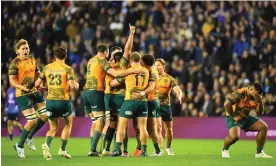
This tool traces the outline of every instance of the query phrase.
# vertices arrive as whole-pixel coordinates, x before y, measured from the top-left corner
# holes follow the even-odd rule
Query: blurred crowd
[[[37,58],[41,71],[47,63],[53,62],[53,47],[61,44],[68,47],[68,56],[67,63],[73,67],[81,88],[79,92],[70,94],[74,104],[74,115],[79,116],[85,116],[81,95],[85,79],[86,65],[88,60],[96,54],[96,46],[100,43],[106,43],[110,46],[119,46],[123,48],[126,42],[129,32],[128,24],[136,25],[136,29],[133,50],[138,51],[142,54],[148,53],[153,55],[157,58],[163,58],[167,61],[166,71],[176,79],[184,93],[182,106],[172,97],[173,116],[191,116],[195,117],[224,116],[223,103],[228,94],[236,89],[260,81],[264,86],[265,116],[276,116],[276,6],[276,2],[247,2],[243,1],[237,2],[175,2],[171,1],[157,2],[140,2],[136,1],[112,2],[89,2],[67,1],[62,2],[54,1],[49,2],[39,1],[26,2],[22,1],[1,2],[2,19],[1,28],[1,55],[1,82],[1,109],[3,113],[7,89],[9,85],[7,72],[10,61],[15,57],[14,46],[17,41],[22,38],[26,39],[29,43],[32,54]]]

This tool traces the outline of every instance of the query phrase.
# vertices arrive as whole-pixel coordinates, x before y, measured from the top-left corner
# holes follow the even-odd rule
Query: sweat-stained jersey
[[[233,104],[232,106],[233,112],[236,112],[238,110],[237,105],[242,102],[246,105],[244,106],[250,109],[248,110],[244,110],[243,109],[244,113],[249,114],[250,110],[251,109],[255,109],[257,107],[257,103],[255,101],[254,97],[250,95],[249,94],[249,87],[245,87],[235,90],[227,99]],[[226,111],[226,116],[231,116],[227,113]]]
[[[125,82],[125,77],[120,77],[116,78],[119,83],[121,83],[121,85],[114,88],[111,88],[111,94],[124,95],[125,95],[125,89],[126,91]],[[129,64],[129,61],[124,57],[122,57],[119,63],[119,69],[127,69]]]
[[[142,68],[143,72],[143,74],[132,74],[125,77],[125,83],[126,87],[125,100],[135,100],[132,97],[132,93],[134,92],[138,92],[138,93],[143,91],[147,88],[149,80],[149,71],[145,68],[140,65],[133,65],[131,68],[137,69]],[[147,101],[147,97],[145,96],[142,98],[138,100]]]
[[[159,89],[158,93],[158,97],[160,101],[160,105],[166,106],[170,106],[170,95],[173,87],[178,86],[174,78],[166,73],[165,73],[161,76],[159,76],[158,83]]]
[[[110,94],[111,92],[111,87],[109,85],[110,81],[114,79],[114,77],[108,74],[106,74],[105,79],[105,89],[104,93],[106,94]],[[115,69],[118,69],[118,65],[117,65],[114,63],[110,63],[110,66]]]
[[[30,92],[21,91],[23,90],[17,88],[16,91],[16,97],[27,95],[33,93],[37,91],[38,90],[34,87],[36,74],[39,70],[35,59],[33,56],[28,56],[30,57],[23,59],[19,59],[21,58],[17,57],[14,59],[12,61],[9,66],[9,69],[8,74],[11,75],[16,75],[18,83],[30,89]]]
[[[87,67],[86,82],[84,88],[84,89],[89,90],[104,91],[106,71],[111,68],[111,67],[108,61],[104,58],[98,57],[100,56],[95,56],[88,61]]]
[[[159,78],[158,73],[155,67],[154,66],[150,72],[149,71],[150,77],[149,82],[151,81],[155,82],[155,86],[154,91],[149,93],[148,96],[148,101],[157,100],[158,100],[158,93],[159,89],[158,84],[158,80]]]
[[[50,100],[68,100],[70,99],[69,92],[69,80],[74,80],[74,72],[72,68],[64,63],[60,62],[55,62],[51,63],[46,66],[45,67],[43,71],[40,75],[39,77],[44,80],[46,79],[48,88],[48,92],[47,99]]]

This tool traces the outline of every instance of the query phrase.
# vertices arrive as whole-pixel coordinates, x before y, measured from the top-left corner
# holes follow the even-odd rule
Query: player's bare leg
[[[27,120],[27,122],[24,127],[21,134],[19,142],[14,145],[14,149],[16,150],[19,157],[21,158],[25,158],[24,151],[24,144],[30,132],[34,126],[35,126],[37,121],[36,118],[35,110],[33,108],[31,109],[27,109],[23,111],[22,111]]]
[[[228,134],[225,138],[224,141],[224,145],[222,151],[222,157],[227,158],[231,157],[230,156],[228,149],[229,149],[231,145],[238,141],[240,138],[240,127],[236,126],[234,128],[233,126],[230,130],[229,128]]]
[[[133,155],[134,156],[139,156],[140,155],[142,151],[141,152],[141,147],[140,134],[137,122],[137,120],[135,117],[133,120],[133,127],[135,131],[136,135],[136,139],[137,143],[136,149]]]
[[[7,122],[7,126],[9,137],[9,138],[12,142],[13,138],[13,121],[12,120],[8,120]]]
[[[128,123],[129,120],[128,119],[123,117],[119,117],[119,120],[117,130],[116,140],[115,145],[115,149],[113,153],[112,151],[112,156],[120,156],[122,154],[121,147],[123,140],[125,136]]]
[[[123,141],[123,151],[122,156],[125,157],[129,157],[128,148],[128,125],[127,123],[125,134]]]
[[[95,127],[93,137],[91,151],[92,153],[89,154],[89,156],[99,156],[99,155],[96,151],[97,145],[101,135],[104,125],[104,111],[96,111],[98,112],[94,111],[96,112],[92,112],[94,119],[95,125],[94,123]]]
[[[55,136],[58,131],[58,118],[52,118],[54,119],[49,119],[49,124],[50,128],[46,134],[46,142],[40,147],[42,147],[43,155],[46,160],[51,160],[52,158],[50,150],[50,148],[52,140]]]
[[[163,149],[163,143],[162,128],[162,118],[160,117],[161,118],[157,118],[156,123],[157,129],[157,133],[159,140],[159,147],[162,153]]]
[[[152,141],[154,145],[155,151],[155,153],[153,155],[155,156],[159,154],[161,155],[160,152],[159,143],[158,145],[159,141],[159,138],[157,132],[157,124],[156,126],[157,121],[156,118],[152,118],[148,117],[147,122],[147,129],[149,136],[151,136]]]
[[[266,155],[263,150],[265,144],[267,133],[268,128],[267,124],[263,121],[262,120],[258,120],[258,121],[254,123],[254,124],[250,126],[248,130],[251,131],[257,131],[258,133],[256,137],[257,149],[257,151],[255,157],[258,158],[272,158],[272,156]]]
[[[165,129],[167,144],[166,146],[166,150],[168,154],[168,155],[172,155],[173,157],[174,153],[172,149],[171,146],[171,145],[173,137],[173,122],[171,121],[163,121],[163,122]]]
[[[73,119],[72,113],[71,115],[67,116],[69,117],[64,118],[64,127],[61,134],[61,139],[62,143],[61,144],[61,148],[59,149],[59,153],[58,153],[59,155],[68,159],[72,158],[71,157],[66,150],[66,146],[69,138],[71,134]]]
[[[9,139],[12,140],[13,138],[13,126],[14,126],[19,129],[19,130],[22,134],[22,125],[16,120],[8,120],[8,127]]]
[[[34,109],[38,112],[39,116],[39,118],[37,120],[36,126],[33,128],[29,134],[27,140],[26,138],[26,143],[31,150],[36,150],[36,149],[33,143],[32,138],[39,129],[48,121],[48,117],[46,113],[45,102],[40,102],[42,103],[38,103],[34,105]]]
[[[23,130],[21,123],[20,125],[19,121],[13,121],[13,126],[14,126],[20,130],[20,132],[22,132],[22,128]]]
[[[137,122],[140,133],[141,148],[142,152],[141,155],[143,156],[147,156],[147,143],[148,139],[147,124],[147,117],[137,117]]]

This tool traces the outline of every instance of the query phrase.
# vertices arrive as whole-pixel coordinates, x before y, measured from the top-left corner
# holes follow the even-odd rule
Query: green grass
[[[93,165],[116,166],[141,166],[145,165],[154,166],[175,166],[182,165],[189,166],[200,165],[205,166],[209,165],[212,166],[219,165],[223,166],[248,165],[256,164],[256,166],[271,166],[276,164],[276,141],[267,141],[265,150],[267,154],[275,156],[273,159],[254,159],[255,149],[255,141],[242,140],[233,145],[230,150],[231,158],[229,159],[225,159],[221,158],[221,148],[224,140],[194,140],[174,139],[172,146],[176,156],[150,157],[131,157],[127,158],[119,157],[86,157],[90,146],[89,145],[90,140],[87,138],[72,138],[68,141],[67,150],[72,156],[72,160],[65,159],[57,156],[58,149],[60,145],[60,138],[55,138],[52,143],[51,150],[53,157],[52,161],[47,161],[43,158],[40,146],[46,140],[43,138],[35,138],[34,142],[37,148],[36,152],[30,151],[25,145],[25,151],[26,159],[19,159],[16,154],[12,146],[19,139],[17,138],[12,142],[8,141],[4,136],[1,140],[2,145],[1,147],[2,155],[1,153],[2,160],[1,162],[2,166],[89,166]],[[129,139],[129,151],[132,155],[136,143],[134,139]],[[148,150],[149,155],[153,150],[153,146],[150,139],[149,141]]]

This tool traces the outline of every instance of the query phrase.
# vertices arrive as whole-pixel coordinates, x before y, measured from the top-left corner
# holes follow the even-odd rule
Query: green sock
[[[93,137],[94,136],[90,137],[90,146],[92,150]]]
[[[140,133],[138,133],[140,132],[136,133],[137,147],[136,146],[137,149],[141,150],[141,144],[140,137]]]
[[[229,148],[230,147],[226,147],[224,146],[222,150],[228,150]]]
[[[263,147],[257,147],[257,153],[261,153],[263,149]]]
[[[170,148],[171,146],[171,142],[167,142],[167,144],[166,148]]]
[[[67,143],[68,140],[62,140],[62,146],[61,147],[62,151],[65,151]]]
[[[27,138],[30,132],[28,131],[24,128],[22,130],[22,135],[21,133],[20,139],[18,143],[18,147],[23,148],[24,148],[24,145],[25,141]]]
[[[101,137],[101,142],[100,146],[101,144],[100,151],[101,152],[102,152],[104,147],[104,142],[105,134],[102,134]]]
[[[54,137],[48,136],[47,136],[46,139],[46,144],[48,145],[49,149],[53,138]]]
[[[121,151],[121,147],[122,143],[120,142],[115,142],[115,151]]]
[[[113,137],[113,152],[115,150],[115,146],[116,140],[117,130],[116,130]]]
[[[96,152],[96,150],[97,144],[101,135],[102,134],[98,131],[95,131],[93,137],[92,145],[91,150],[92,152]]]
[[[156,153],[157,154],[161,153],[160,152],[160,149],[158,143],[155,143],[154,146]]]
[[[142,153],[146,153],[147,151],[147,145],[141,145],[141,147]]]
[[[123,139],[124,152],[128,152],[128,133],[126,132],[124,140]]]
[[[28,139],[32,139],[32,138],[35,134],[45,123],[46,122],[44,122],[40,119],[38,119],[36,125],[30,132],[28,136]]]

